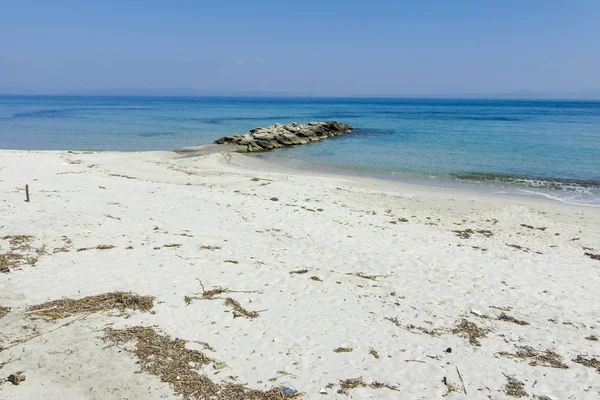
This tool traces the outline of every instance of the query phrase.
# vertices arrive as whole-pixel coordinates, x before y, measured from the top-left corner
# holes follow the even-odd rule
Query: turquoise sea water
[[[56,96],[0,96],[0,149],[141,150],[165,150],[211,142],[220,136],[246,132],[251,128],[281,123],[335,120],[353,125],[357,129],[350,134],[309,145],[276,151],[263,155],[264,159],[290,163],[304,168],[337,169],[438,186],[457,186],[477,190],[538,194],[569,202],[600,205],[600,102],[415,99],[291,99],[235,98],[70,97]]]

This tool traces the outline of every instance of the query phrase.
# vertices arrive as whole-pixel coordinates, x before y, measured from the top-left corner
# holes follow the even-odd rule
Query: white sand
[[[210,368],[206,370],[212,380],[245,383],[256,390],[291,384],[308,399],[441,399],[504,399],[505,373],[523,382],[529,397],[546,395],[553,399],[600,399],[600,373],[570,360],[579,355],[600,357],[600,342],[583,339],[592,335],[600,336],[600,263],[583,253],[600,253],[600,208],[569,205],[543,199],[442,190],[374,180],[284,170],[238,154],[216,154],[182,158],[173,153],[84,153],[0,151],[0,235],[32,234],[34,247],[45,245],[50,254],[41,255],[37,264],[0,274],[0,305],[12,309],[0,322],[0,348],[39,332],[44,335],[0,352],[0,376],[24,370],[28,379],[19,385],[0,384],[0,399],[156,399],[173,397],[172,389],[155,376],[137,373],[135,356],[100,340],[106,327],[150,326],[165,334],[190,341],[188,348],[203,349],[193,341],[208,342],[216,351],[201,351],[230,366],[217,374]],[[72,319],[49,321],[25,315],[25,307],[64,297],[79,298],[119,290],[156,296],[154,314],[134,312],[127,319],[114,312],[96,313],[58,330],[44,333]],[[207,288],[219,286],[261,293],[228,293],[249,310],[264,310],[257,319],[235,318],[221,300],[197,300],[186,306],[184,296],[200,293],[199,278]],[[529,365],[530,361],[505,357],[498,352],[513,352],[525,345],[558,353],[569,369]],[[491,331],[478,347],[450,332],[463,317]],[[359,377],[398,386],[398,390],[360,388],[338,395],[339,380]],[[530,324],[523,326],[496,319],[502,311],[489,306],[513,308],[505,313]],[[489,238],[477,233],[464,240],[451,231],[468,229],[493,231]],[[442,380],[446,375],[461,388],[450,394]],[[68,252],[51,253],[64,245],[63,234],[72,241]],[[109,250],[75,251],[103,244],[117,246]],[[31,185],[31,203],[25,203],[24,184]],[[442,330],[434,337],[420,331],[418,327]],[[456,367],[460,370],[468,394],[463,393]],[[8,251],[8,240],[0,240],[0,253]],[[352,274],[361,273],[378,276],[373,281]],[[351,347],[353,352],[335,353],[337,347]],[[289,274],[298,269],[309,269],[307,274]],[[209,245],[222,247],[212,251],[199,248]],[[182,244],[175,248],[161,247],[170,243]],[[331,382],[326,395],[318,393]],[[385,318],[396,318],[400,327]],[[368,352],[377,350],[378,360]]]

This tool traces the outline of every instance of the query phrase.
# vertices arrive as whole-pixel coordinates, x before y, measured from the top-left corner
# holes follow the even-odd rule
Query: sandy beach
[[[285,169],[238,153],[178,154],[174,152],[84,152],[0,151],[0,308],[0,378],[22,371],[27,379],[17,384],[0,382],[0,399],[139,399],[198,398],[413,399],[502,399],[518,397],[544,399],[600,399],[600,208],[571,205],[545,199],[439,189],[373,179]],[[65,299],[77,300],[99,295],[81,302],[44,303]],[[31,202],[25,202],[25,184],[29,185]]]

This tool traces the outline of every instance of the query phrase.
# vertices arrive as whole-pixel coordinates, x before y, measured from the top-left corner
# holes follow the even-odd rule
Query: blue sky
[[[135,88],[151,90],[185,88],[213,91],[276,92],[323,95],[412,95],[509,92],[523,90],[566,92],[600,88],[600,0],[587,0],[419,1],[311,1],[183,1],[151,0],[53,1],[0,0],[0,88],[54,93],[82,90]]]

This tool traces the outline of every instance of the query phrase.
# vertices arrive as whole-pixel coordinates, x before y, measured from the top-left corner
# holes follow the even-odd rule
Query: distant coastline
[[[231,97],[264,98],[331,99],[404,99],[459,100],[463,99],[472,100],[544,100],[567,101],[600,101],[600,89],[595,89],[567,92],[542,92],[525,90],[521,91],[489,93],[417,93],[397,94],[373,93],[365,94],[347,93],[338,95],[318,93],[286,92],[255,91],[219,90],[173,89],[102,89],[80,90],[34,89],[0,87],[0,96],[88,96],[101,97],[105,96],[126,97],[204,97],[227,98]]]

